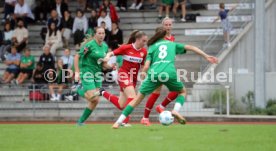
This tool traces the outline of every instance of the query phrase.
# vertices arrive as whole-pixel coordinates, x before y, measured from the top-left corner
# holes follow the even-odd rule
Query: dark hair
[[[142,38],[140,37],[146,36],[146,33],[142,32],[144,31],[134,30],[131,34],[127,43],[128,44],[134,43],[136,40],[137,39]]]
[[[54,36],[56,36],[58,28],[57,30],[57,28],[56,24],[53,22],[52,22],[48,25],[49,35],[50,37],[54,32]],[[51,25],[54,24],[55,25],[55,29],[53,30],[51,29]]]
[[[163,27],[158,27],[158,29],[157,27],[155,31],[156,33],[149,39],[148,43],[148,47],[149,46],[153,44],[159,40],[164,38],[167,32],[166,31]]]
[[[107,10],[106,9],[102,9],[101,13],[102,12],[108,13],[107,12]]]
[[[103,24],[103,23],[106,24],[106,23],[107,22],[103,21],[100,23]]]
[[[43,64],[40,62],[39,62],[35,65],[42,67],[43,67]]]
[[[220,3],[219,6],[221,9],[225,9],[225,4],[224,3]]]
[[[8,31],[6,29],[6,25],[10,25],[10,31],[11,29],[11,22],[8,20],[6,20],[4,24],[4,31]]]
[[[79,9],[77,9],[76,14],[79,12],[82,14],[83,17],[84,13],[83,10]]]

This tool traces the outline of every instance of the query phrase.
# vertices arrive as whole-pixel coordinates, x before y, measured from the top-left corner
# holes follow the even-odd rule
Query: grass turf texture
[[[134,125],[130,128],[122,128],[118,130],[112,130],[110,124],[104,125],[91,124],[80,127],[71,124],[65,125],[29,125],[0,125],[0,150],[3,151],[89,151],[154,151],[152,150],[161,151],[261,151],[271,151],[276,149],[276,125],[188,125],[184,126],[180,125],[165,126],[159,125],[152,125],[151,127],[147,127],[140,125]]]

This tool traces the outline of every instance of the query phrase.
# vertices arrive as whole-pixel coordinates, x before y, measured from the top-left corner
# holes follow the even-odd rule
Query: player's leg
[[[124,109],[136,96],[136,94],[134,86],[131,84],[125,88],[124,89],[124,96],[126,97],[121,100],[119,98],[119,101],[120,107]],[[127,117],[123,122],[126,127],[125,123],[126,124],[128,124],[130,120],[130,116],[127,116]]]
[[[169,79],[168,81],[163,84],[166,85],[170,91],[177,92],[179,93],[178,97],[176,98],[176,102],[174,107],[172,111],[173,116],[177,119],[180,124],[185,124],[186,122],[185,118],[179,113],[180,110],[184,103],[186,99],[186,91],[182,82],[181,82],[176,79]]]
[[[120,106],[119,102],[119,98],[120,99],[124,100],[125,97],[123,92],[120,92],[120,96],[119,97],[115,95],[114,95],[111,93],[107,91],[103,88],[100,88],[99,93],[100,96],[102,96],[109,101],[117,108],[120,110],[124,109]]]

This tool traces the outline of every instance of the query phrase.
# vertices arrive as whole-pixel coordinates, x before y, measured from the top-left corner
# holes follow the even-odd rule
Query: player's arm
[[[104,70],[108,72],[112,72],[110,71],[116,70],[116,64],[113,64],[109,65],[107,61],[106,63],[105,60],[102,64],[103,70]]]
[[[212,23],[216,23],[219,19],[220,21],[220,17],[218,15],[213,21]]]
[[[114,53],[112,52],[108,52],[104,59],[103,58],[103,62],[107,63],[110,59],[113,55],[114,57]]]
[[[230,12],[236,9],[239,5],[240,4],[237,4],[231,8],[230,8],[229,12],[230,10]]]
[[[217,64],[218,63],[218,59],[216,57],[212,56],[209,55],[204,52],[200,49],[194,46],[189,45],[185,45],[184,48],[185,49],[191,51],[192,51],[203,57],[208,61],[213,64]]]
[[[151,61],[149,60],[147,60],[144,65],[141,72],[141,80],[144,80],[150,67]]]

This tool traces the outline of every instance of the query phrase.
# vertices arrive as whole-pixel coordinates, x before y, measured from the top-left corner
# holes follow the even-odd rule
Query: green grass
[[[276,151],[276,125],[188,125],[184,126],[180,125],[174,125],[167,127],[159,125],[154,125],[150,127],[146,127],[139,125],[134,125],[130,128],[122,128],[118,130],[111,129],[111,125],[96,125],[92,124],[81,127],[69,124],[67,125],[0,125],[0,150],[3,151],[154,151],[226,151]]]

